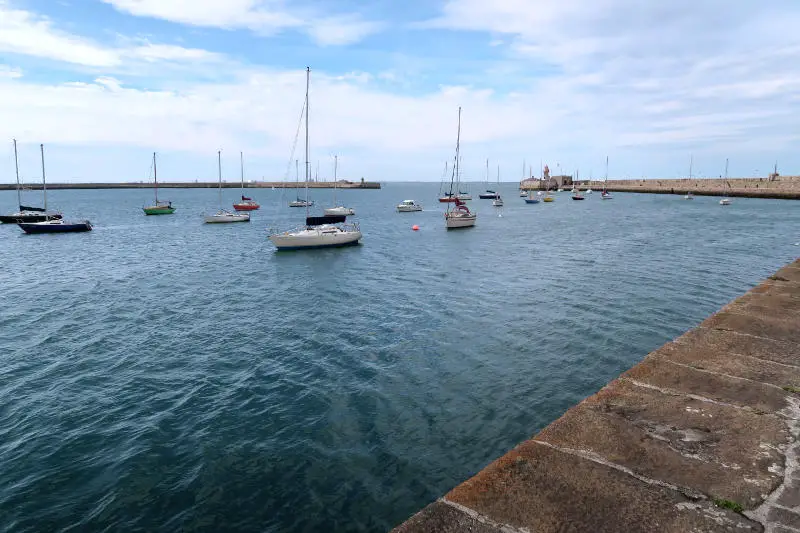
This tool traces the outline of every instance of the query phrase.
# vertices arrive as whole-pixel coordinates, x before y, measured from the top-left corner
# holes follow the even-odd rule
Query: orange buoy
[[[418,231],[420,229],[418,225],[413,225],[412,228],[413,231]]]

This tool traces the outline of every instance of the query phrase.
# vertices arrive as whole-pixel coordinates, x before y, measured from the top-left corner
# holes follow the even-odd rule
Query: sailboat
[[[0,215],[0,223],[20,223],[39,222],[62,218],[61,213],[47,212],[46,189],[46,185],[43,180],[44,208],[35,207],[22,205],[21,194],[21,186],[19,176],[19,171],[16,139],[13,140],[15,160],[16,180],[16,187],[19,211],[6,215]]]
[[[690,160],[689,175],[690,187],[691,185],[692,176],[693,164],[693,156],[690,156]],[[693,194],[691,191],[687,191],[686,195],[682,198],[685,200],[693,200],[694,198]]]
[[[475,225],[476,219],[476,215],[470,211],[466,204],[461,200],[460,195],[456,197],[453,207],[449,203],[445,214],[446,228],[451,229],[471,227]],[[458,190],[459,182],[460,135],[461,125],[461,106],[458,109],[458,120],[457,139],[455,161],[451,178],[450,191],[451,197],[454,191]]]
[[[314,202],[308,200],[308,193],[305,199],[301,199],[299,195],[299,176],[299,162],[296,158],[296,200],[289,203],[289,207],[309,207],[313,206]],[[307,185],[308,179],[308,175],[306,178],[306,192],[308,188]]]
[[[84,232],[92,230],[92,225],[88,220],[72,222],[64,221],[61,217],[57,218],[48,218],[38,222],[19,222],[18,225],[25,233],[31,234],[54,233],[61,233]],[[42,168],[42,179],[44,195],[44,213],[47,214],[46,187],[46,183],[44,157],[43,144],[40,145]]]
[[[174,213],[175,209],[171,204],[171,201],[165,200],[159,201],[158,196],[157,170],[156,155],[154,151],[153,156],[153,165],[154,189],[155,203],[150,206],[143,207],[144,215],[165,215]]]
[[[606,162],[606,169],[603,189],[601,193],[601,198],[604,200],[608,200],[613,199],[611,192],[607,190],[608,168],[608,157],[607,155]]]
[[[728,160],[726,157],[725,171],[725,175],[723,187],[726,191],[728,186],[727,182],[728,178]],[[725,195],[719,202],[719,204],[724,206],[732,204],[731,203],[731,199],[726,196],[728,195]]]
[[[272,232],[269,236],[270,241],[275,245],[278,250],[291,250],[338,247],[358,245],[362,235],[358,224],[343,224],[346,216],[333,216],[313,217],[309,216],[308,208],[310,204],[306,201],[306,222],[304,226],[293,230],[282,232]],[[307,67],[306,92],[305,101],[305,183],[307,200],[309,176],[309,109],[310,67]]]
[[[346,216],[355,215],[354,209],[342,206],[337,206],[330,208],[324,208],[324,215],[341,215]],[[338,156],[334,156],[334,185],[333,202],[336,206],[336,192],[338,175]]]
[[[486,192],[478,194],[480,199],[495,199],[499,197],[499,194],[495,191],[488,188],[489,184],[489,161],[487,157],[486,162],[486,173],[485,171],[486,187]]]
[[[243,155],[240,151],[241,184],[241,201],[233,204],[234,211],[248,211],[257,210],[261,207],[258,203],[251,198],[244,195],[244,180],[243,159]]]
[[[498,164],[497,171],[497,184],[498,192],[496,192],[496,196],[494,200],[492,201],[492,205],[495,207],[503,207],[504,204],[499,192],[499,185],[500,169]]]
[[[442,192],[442,188],[445,184],[445,181],[448,174],[448,162],[446,161],[442,177],[442,181],[440,184],[440,188],[438,200],[441,203],[448,203],[455,202],[456,198],[456,195],[453,195],[452,192]]]
[[[222,189],[221,166],[221,151],[218,151],[218,175],[219,183],[218,187],[219,201],[219,211],[213,215],[207,215],[203,218],[205,223],[222,223],[245,222],[250,222],[250,215],[247,213],[233,213],[222,208]]]

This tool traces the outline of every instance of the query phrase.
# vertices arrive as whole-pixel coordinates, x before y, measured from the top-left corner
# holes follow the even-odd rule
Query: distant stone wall
[[[732,196],[789,196],[800,195],[800,176],[779,176],[774,178],[740,178],[718,179],[654,179],[632,180],[610,180],[606,183],[609,190],[623,192],[646,192],[684,194],[689,191],[701,195],[719,195],[728,194]],[[602,189],[604,185],[603,180],[594,180],[588,183],[591,189]]]

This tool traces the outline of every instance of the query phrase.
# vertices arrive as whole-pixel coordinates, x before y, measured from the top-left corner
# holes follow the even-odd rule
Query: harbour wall
[[[47,183],[47,188],[52,190],[67,189],[149,189],[153,188],[153,182],[130,182],[126,183]],[[216,181],[211,182],[159,182],[158,188],[217,188],[220,184]],[[245,182],[245,188],[284,188],[293,189],[306,187],[306,183],[286,182]],[[368,182],[340,182],[336,184],[336,188],[347,189],[380,189],[382,185],[378,182]],[[308,188],[334,188],[334,182],[308,182]],[[222,188],[241,188],[241,182],[222,182]],[[16,184],[0,184],[0,190],[16,190]],[[42,184],[25,184],[25,189],[42,190]]]
[[[731,303],[693,329],[649,354],[643,361],[576,406],[532,438],[506,454],[393,530],[397,533],[473,531],[477,533],[566,532],[744,532],[797,533],[800,529],[800,258]]]
[[[787,199],[800,199],[800,176],[778,176],[769,178],[694,179],[651,179],[629,180],[609,180],[606,184],[607,189],[616,192],[624,192],[662,194],[684,194],[691,192],[696,195],[764,198]],[[589,188],[596,190],[602,189],[604,185],[603,180],[593,180],[588,182],[580,182],[578,188],[582,190]],[[541,188],[538,182],[529,183],[522,188]]]

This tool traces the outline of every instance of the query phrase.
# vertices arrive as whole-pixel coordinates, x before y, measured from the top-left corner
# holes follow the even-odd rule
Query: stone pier
[[[736,532],[800,533],[800,276],[800,260],[794,261],[693,329],[648,355],[642,362],[570,410],[529,441],[524,442],[393,530],[397,533],[438,532],[509,533]]]

